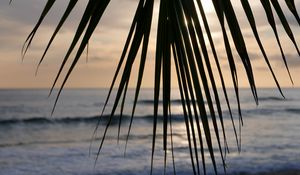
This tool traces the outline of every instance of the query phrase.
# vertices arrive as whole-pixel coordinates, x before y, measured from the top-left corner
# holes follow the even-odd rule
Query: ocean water
[[[96,126],[108,91],[104,89],[68,89],[64,90],[52,117],[51,112],[54,103],[55,95],[48,98],[48,90],[40,89],[31,90],[0,90],[0,175],[51,175],[56,174],[69,175],[132,174],[141,175],[150,173],[150,163],[152,136],[152,122],[153,104],[151,98],[153,94],[152,89],[143,89],[140,95],[126,151],[125,154],[125,145],[132,104],[134,91],[130,90],[125,105],[124,117],[122,121],[121,134],[118,142],[118,116],[114,118],[102,150],[96,162],[96,156],[106,122],[105,117],[100,122],[95,139],[91,141],[94,130]],[[238,153],[227,108],[223,107],[230,152],[226,159],[228,174],[248,174],[264,172],[271,172],[293,170],[300,170],[300,89],[284,89],[286,100],[282,98],[276,89],[259,89],[259,106],[255,104],[249,89],[240,89],[242,111],[244,122],[242,129],[242,151]],[[190,161],[184,122],[180,105],[178,90],[172,89],[172,103],[174,142],[175,166],[177,174],[192,174],[192,169]],[[159,126],[154,161],[154,174],[163,174],[164,164],[163,166],[162,135]],[[233,90],[229,90],[234,115],[237,119],[237,108],[233,94]],[[172,158],[170,153],[167,159],[167,174],[173,174]],[[213,174],[212,167],[208,160],[208,173]],[[220,160],[217,160],[220,173],[223,174]],[[111,108],[111,101],[107,109],[106,114]]]

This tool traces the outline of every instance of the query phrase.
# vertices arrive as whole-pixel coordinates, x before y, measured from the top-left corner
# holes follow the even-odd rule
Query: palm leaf
[[[262,43],[261,42],[257,29],[254,17],[253,18],[253,13],[249,4],[248,0],[241,0],[241,3],[245,12],[246,15],[249,22],[254,35],[257,42],[265,60],[271,73],[279,91],[280,91],[281,95],[284,96],[283,94],[280,86],[274,72],[272,68],[269,60],[267,56],[264,48]]]
[[[65,21],[66,20],[73,9],[78,1],[79,0],[70,0],[70,1],[60,21],[51,37],[43,54],[38,64],[38,66],[36,72],[37,74],[38,68],[42,62],[48,50],[57,34],[61,28]]]
[[[300,53],[297,45],[293,34],[285,16],[277,0],[272,0],[271,2],[277,13],[277,15],[278,15],[281,22],[287,34],[291,40],[295,47],[296,51],[297,51],[299,56],[300,56]]]
[[[282,45],[279,38],[276,25],[275,22],[275,21],[271,7],[269,0],[261,0],[261,3],[266,13],[268,21],[271,27],[272,28],[275,35],[276,40],[280,49],[281,54],[285,65],[291,81],[293,83],[292,77],[291,76],[290,71],[288,67],[286,58],[283,50]]]
[[[238,108],[239,136],[236,127],[234,116],[232,112],[226,85],[220,63],[221,58],[217,51],[201,0],[161,0],[159,6],[155,54],[153,110],[153,129],[151,161],[151,175],[153,171],[155,151],[157,139],[158,118],[159,98],[163,99],[162,112],[163,117],[162,128],[162,147],[164,151],[164,168],[166,172],[168,146],[171,145],[174,173],[176,173],[174,148],[172,136],[174,133],[172,129],[171,98],[171,77],[176,76],[181,100],[188,144],[188,150],[190,157],[193,174],[207,173],[207,162],[204,149],[207,146],[215,174],[219,173],[216,155],[219,154],[225,171],[225,156],[229,151],[223,112],[220,96],[224,96],[230,116],[238,150],[241,151],[241,127],[243,123],[239,92],[238,76],[236,62],[233,52],[237,52],[247,76],[248,82],[255,101],[258,105],[258,97],[252,63],[241,28],[230,0],[212,0],[221,31],[227,59]],[[109,128],[119,106],[120,110],[118,133],[119,139],[123,112],[130,80],[134,63],[139,59],[139,66],[129,127],[127,131],[126,149],[142,84],[147,57],[153,14],[154,0],[140,0],[137,7],[116,71],[111,83],[102,113],[104,112],[113,92],[112,88],[117,87],[112,109],[105,127],[96,160],[100,154]],[[72,53],[76,52],[60,87],[53,110],[65,85],[93,34],[102,16],[111,0],[89,0],[87,4],[70,46],[65,55],[51,89],[50,94],[55,87]],[[284,29],[294,45],[297,52],[299,52],[295,37],[280,5],[277,0],[261,0],[261,4],[266,14],[268,22],[274,33],[282,57],[290,78],[292,80],[277,29],[271,3]],[[247,0],[240,0],[242,6],[260,50],[278,88],[279,92],[283,94],[259,35],[251,5]],[[22,56],[24,57],[45,17],[51,9],[56,0],[48,0],[42,13],[37,23],[25,41],[22,51]],[[42,63],[44,58],[54,39],[77,4],[77,0],[70,0],[68,5],[46,47],[38,65]],[[294,0],[286,0],[286,5],[299,23],[299,17],[295,7]],[[172,61],[175,65],[175,75],[171,75]],[[214,63],[217,68],[218,77],[213,71]],[[217,88],[217,81],[221,82],[222,89]],[[137,55],[141,49],[141,56]],[[213,144],[214,137],[217,144]],[[94,133],[96,134],[99,122]],[[208,43],[204,38],[208,37]],[[80,46],[75,50],[76,45]]]
[[[300,18],[297,12],[295,5],[294,0],[285,0],[286,3],[289,9],[292,13],[296,19],[299,25],[300,25]]]
[[[23,59],[27,51],[30,46],[35,35],[38,29],[46,16],[52,7],[56,0],[48,0],[45,6],[39,19],[37,23],[31,32],[26,39],[24,44],[22,48],[22,59]],[[12,2],[11,0],[10,3]]]

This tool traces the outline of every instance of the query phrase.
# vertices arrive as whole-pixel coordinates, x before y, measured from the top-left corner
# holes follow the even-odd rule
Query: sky
[[[68,48],[86,4],[86,0],[80,0],[75,9],[55,40],[37,74],[35,75],[36,68],[48,41],[62,14],[67,2],[63,0],[58,0],[53,8],[38,31],[32,45],[23,61],[21,58],[21,51],[23,43],[35,24],[47,0],[14,0],[10,6],[8,0],[0,0],[0,88],[47,88],[51,87],[57,73],[62,60]],[[75,88],[102,88],[109,87],[124,45],[126,38],[137,4],[137,0],[112,0],[89,43],[89,56],[87,60],[84,54],[67,82],[66,87]],[[269,26],[263,10],[258,0],[254,1],[250,1],[254,11],[259,33],[278,79],[282,87],[293,87],[289,79],[281,57],[280,52],[273,33]],[[245,15],[242,10],[241,6],[237,0],[232,0],[239,21],[247,44],[247,48],[254,67],[254,74],[256,81],[258,87],[275,87],[275,84],[259,50]],[[211,3],[207,0],[202,0],[207,14],[214,41],[216,43],[218,54],[221,58],[221,64],[227,85],[231,87],[229,69],[224,50],[222,36]],[[294,82],[294,87],[300,87],[300,79],[297,77],[300,72],[300,58],[295,50],[293,45],[285,33],[282,26],[278,24],[278,29],[283,46]],[[143,83],[143,87],[153,87],[154,78],[153,77],[156,29],[158,9],[158,3],[156,3],[155,8],[148,55]],[[284,1],[280,1],[293,31],[297,43],[300,47],[300,29],[298,24],[291,13],[288,11]],[[248,86],[242,64],[235,52],[236,57],[239,77],[239,84],[242,88]],[[172,86],[177,87],[176,81],[173,81]],[[300,1],[297,1],[296,7],[300,7]],[[277,24],[281,23],[275,15]],[[133,75],[133,80],[137,76]],[[130,86],[134,86],[133,82]]]

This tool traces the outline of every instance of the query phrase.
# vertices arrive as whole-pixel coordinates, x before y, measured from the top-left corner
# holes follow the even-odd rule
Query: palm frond
[[[285,0],[286,3],[289,9],[292,13],[296,19],[299,25],[300,25],[300,19],[298,14],[296,8],[294,0]]]
[[[159,6],[155,55],[153,110],[153,129],[151,163],[151,175],[153,171],[157,134],[159,110],[159,98],[163,99],[162,111],[163,117],[162,127],[163,137],[162,147],[165,153],[165,169],[166,167],[168,144],[171,143],[174,171],[175,169],[174,153],[171,106],[171,77],[176,76],[180,94],[187,137],[192,168],[194,174],[207,173],[205,154],[204,148],[207,147],[215,173],[218,173],[216,154],[220,155],[226,173],[225,163],[226,153],[229,151],[223,113],[220,97],[224,95],[229,112],[239,152],[241,148],[241,126],[243,122],[240,103],[238,75],[236,61],[233,52],[237,52],[245,70],[250,88],[256,103],[258,103],[258,97],[252,63],[244,37],[233,6],[230,0],[212,0],[221,31],[228,64],[230,69],[231,81],[233,85],[239,114],[238,119],[239,137],[227,92],[227,87],[220,63],[221,56],[217,51],[203,6],[204,1],[198,0],[161,0]],[[110,98],[111,100],[112,88],[117,87],[116,96],[99,147],[97,158],[99,156],[105,140],[107,132],[118,107],[121,107],[119,122],[118,137],[119,139],[123,111],[134,63],[139,62],[138,76],[135,88],[134,100],[129,127],[127,133],[126,147],[130,133],[141,88],[147,56],[153,15],[154,0],[140,0],[137,7],[129,32],[127,39],[108,93],[102,113],[102,115]],[[89,0],[76,31],[71,44],[64,57],[50,92],[54,89],[70,57],[71,53],[76,52],[71,64],[64,78],[54,105],[54,110],[60,94],[93,34],[110,1]],[[296,40],[279,2],[275,0],[261,0],[261,5],[265,12],[267,20],[273,31],[286,68],[292,81],[289,69],[276,26],[273,12],[277,14],[283,27],[294,46],[296,51],[300,55]],[[283,95],[281,88],[271,65],[270,60],[259,35],[252,8],[247,0],[240,1],[257,43],[279,91]],[[25,41],[22,51],[22,56],[24,57],[45,17],[52,8],[56,0],[48,0],[42,13],[36,25]],[[77,4],[77,0],[70,0],[66,9],[54,31],[38,64],[42,63],[45,56],[54,39]],[[294,0],[285,0],[287,7],[299,23],[299,16],[296,10]],[[172,69],[172,62],[175,66],[176,75],[171,75]],[[217,84],[219,80],[222,88],[218,89]],[[212,70],[214,65],[217,69],[217,74]],[[137,55],[141,49],[141,56]],[[217,144],[213,144],[214,137]],[[80,46],[74,51],[76,45]]]

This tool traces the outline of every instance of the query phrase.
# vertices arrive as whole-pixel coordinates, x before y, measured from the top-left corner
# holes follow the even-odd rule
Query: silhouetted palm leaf
[[[154,94],[153,133],[151,163],[151,172],[152,174],[158,120],[159,99],[162,95],[163,103],[163,148],[165,152],[165,167],[168,145],[171,144],[174,169],[175,172],[174,156],[173,152],[171,102],[171,77],[176,76],[180,93],[192,166],[194,174],[206,173],[205,146],[207,146],[215,173],[218,172],[215,155],[220,154],[225,172],[225,156],[228,148],[220,98],[220,94],[224,95],[230,115],[238,148],[241,149],[241,139],[237,132],[235,121],[233,117],[220,63],[220,56],[218,56],[201,0],[160,0],[159,15],[157,31],[154,80]],[[111,96],[112,88],[117,87],[116,95],[110,115],[99,147],[98,156],[104,143],[107,131],[118,107],[121,106],[118,134],[119,137],[124,105],[134,63],[139,59],[139,69],[130,123],[128,131],[129,136],[142,83],[149,42],[153,14],[154,0],[140,0],[138,4],[120,60],[106,99],[103,112]],[[212,0],[222,33],[225,48],[238,107],[239,115],[239,133],[241,133],[240,128],[243,123],[240,105],[239,89],[236,62],[233,55],[233,51],[237,51],[239,58],[243,64],[254,99],[258,104],[258,98],[252,64],[242,31],[230,0]],[[80,43],[75,56],[60,88],[54,107],[69,76],[75,67],[95,29],[111,0],[89,0],[76,31],[72,42],[64,58],[51,90],[55,87],[60,76],[76,45]],[[287,60],[283,51],[276,27],[273,12],[277,14],[286,32],[300,56],[298,47],[292,31],[277,0],[260,0],[261,4],[278,43],[282,57],[288,72]],[[282,95],[281,89],[270,63],[269,58],[260,39],[251,7],[248,0],[241,0],[241,3],[262,54],[279,90]],[[24,57],[38,29],[55,2],[55,0],[48,0],[38,22],[26,40],[22,52]],[[39,65],[41,64],[57,33],[63,25],[76,4],[78,0],[70,0],[65,12],[61,18],[40,60]],[[287,6],[300,25],[298,14],[296,10],[294,0],[285,0]],[[175,65],[176,75],[170,75],[173,61]],[[215,147],[211,141],[216,137],[218,153],[214,151]],[[217,68],[218,78],[213,72],[212,67],[214,63]],[[217,80],[221,81],[222,90],[218,89],[216,84]],[[231,35],[235,49],[231,46],[230,37]],[[209,55],[209,48],[211,49],[213,58]],[[118,76],[121,79],[116,86]],[[137,56],[140,49],[142,56]],[[209,44],[204,39],[207,36]],[[204,26],[205,32],[201,31]],[[220,142],[224,140],[224,145]],[[275,10],[272,10],[272,4]]]

